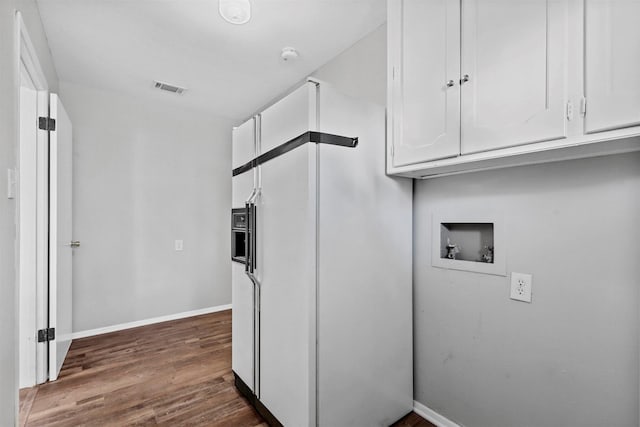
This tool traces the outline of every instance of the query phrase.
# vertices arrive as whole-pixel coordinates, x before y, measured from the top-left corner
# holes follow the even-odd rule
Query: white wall
[[[50,91],[57,93],[59,88],[59,82],[52,55],[49,47],[47,37],[41,19],[36,0],[15,0],[15,9],[20,11],[26,26],[35,50]]]
[[[16,276],[16,233],[15,200],[6,199],[7,177],[7,168],[16,168],[19,73],[16,46],[14,20],[15,10],[20,10],[37,52],[49,84],[52,89],[57,89],[57,79],[35,1],[31,0],[9,0],[0,2],[0,290],[2,297],[0,301],[0,325],[8,332],[3,343],[0,347],[0,426],[12,426],[17,420],[17,392],[18,382],[17,335],[18,331],[17,310],[18,306]]]
[[[541,427],[568,426],[638,426],[639,348],[638,333],[640,270],[640,153],[505,169],[416,182],[414,201],[415,396],[418,401],[465,426],[507,427],[527,425]],[[431,215],[444,211],[463,212],[467,214],[493,208],[505,217],[507,270],[533,274],[533,295],[531,304],[509,300],[509,278],[431,268]]]
[[[16,232],[15,225],[15,201],[6,199],[7,177],[7,169],[16,167],[16,129],[17,87],[14,53],[14,37],[13,4],[6,2],[0,2],[0,118],[2,122],[0,126],[0,283],[2,295],[0,299],[0,324],[9,334],[6,340],[7,345],[0,346],[0,425],[5,426],[13,425],[16,417],[17,399],[17,297],[15,264],[16,260],[15,245]]]
[[[74,239],[82,242],[74,257],[74,332],[81,331],[231,303],[230,271],[231,123],[202,112],[184,111],[174,108],[169,94],[165,105],[61,82],[61,96],[74,125]],[[184,239],[184,252],[174,251],[175,239]]]
[[[314,72],[312,75],[331,84],[341,92],[347,95],[386,106],[386,24],[384,24]]]

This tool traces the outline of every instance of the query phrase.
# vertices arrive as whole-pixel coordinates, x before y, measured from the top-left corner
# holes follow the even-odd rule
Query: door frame
[[[37,131],[34,122],[37,112],[37,92],[29,73],[21,62],[20,67],[19,117],[20,125],[18,144],[19,144],[16,177],[17,201],[16,205],[17,223],[18,262],[17,277],[19,285],[19,372],[19,388],[30,387],[36,385],[36,349],[37,341],[33,331],[37,330],[35,304],[36,300],[37,228],[36,223],[37,207],[36,197],[37,185]]]
[[[35,269],[35,283],[25,284],[21,283],[19,274],[16,279],[19,290],[23,285],[32,287],[26,291],[31,295],[35,295],[35,299],[28,302],[28,310],[36,313],[36,330],[32,331],[36,334],[38,329],[46,328],[48,324],[48,244],[49,222],[48,202],[49,168],[48,136],[46,131],[37,130],[36,142],[37,146],[36,165],[36,204],[36,245],[35,264],[31,267]],[[35,48],[20,11],[16,11],[15,15],[16,31],[15,38],[17,46],[17,62],[20,67],[24,66],[37,92],[37,116],[49,116],[49,87]],[[35,384],[45,383],[48,378],[48,346],[46,342],[36,344],[34,349],[36,365]],[[23,316],[19,310],[17,330],[23,321]],[[17,267],[21,265],[19,248],[16,253],[17,261]],[[17,209],[16,216],[18,224],[21,219],[21,214]],[[23,196],[18,186],[18,197]],[[34,127],[38,118],[34,117]],[[18,123],[20,118],[18,106]],[[17,238],[19,243],[20,237],[19,232]],[[20,143],[18,139],[18,151]]]

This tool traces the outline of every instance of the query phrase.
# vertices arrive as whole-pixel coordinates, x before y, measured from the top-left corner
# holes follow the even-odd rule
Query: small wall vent
[[[185,92],[187,88],[184,88],[166,83],[158,81],[154,81],[154,87],[161,90],[166,91],[177,94],[181,94]]]

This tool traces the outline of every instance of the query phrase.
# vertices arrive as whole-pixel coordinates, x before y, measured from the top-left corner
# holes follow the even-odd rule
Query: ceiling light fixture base
[[[240,25],[247,23],[251,17],[251,6],[249,0],[219,0],[219,12],[222,18],[231,24]]]

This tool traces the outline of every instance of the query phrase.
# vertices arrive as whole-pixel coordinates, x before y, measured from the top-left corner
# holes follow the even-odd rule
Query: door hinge
[[[580,113],[582,117],[586,116],[587,106],[587,101],[585,97],[582,97],[581,102]]]
[[[40,130],[51,131],[55,131],[56,129],[56,120],[49,117],[39,117],[38,126]]]
[[[39,343],[44,342],[52,341],[55,340],[55,328],[45,328],[47,329],[42,329],[38,330],[37,337]]]
[[[566,105],[566,117],[568,121],[569,121],[573,120],[574,112],[574,110],[573,105],[571,101],[568,101]]]

